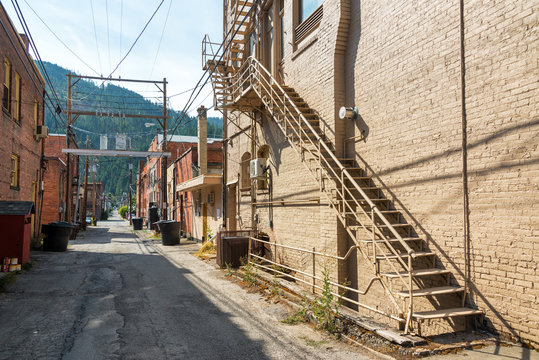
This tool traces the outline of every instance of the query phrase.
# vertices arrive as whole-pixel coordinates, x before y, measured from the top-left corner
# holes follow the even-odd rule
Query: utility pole
[[[132,211],[131,204],[132,192],[131,188],[132,182],[132,169],[133,171],[132,157],[130,157],[129,169],[130,175],[129,185],[128,194],[128,204],[129,213],[128,218],[129,216],[130,225],[132,225],[132,215],[131,217]]]
[[[161,160],[161,182],[162,216],[162,220],[166,220],[167,218],[167,157],[162,155]],[[166,77],[163,80],[163,136],[162,151],[163,153],[167,151],[167,107],[166,84]]]
[[[96,171],[95,158],[93,158],[92,161],[92,172],[93,192],[93,219],[94,225],[96,222],[96,184],[95,179]]]
[[[66,168],[67,172],[66,181],[66,199],[65,218],[67,222],[71,222],[72,190],[72,181],[71,156],[68,152],[66,155]],[[67,149],[70,149],[71,141],[71,127],[72,117],[71,113],[72,103],[72,77],[71,73],[67,75],[68,79],[67,109],[67,120],[66,139],[66,143]]]
[[[83,229],[86,229],[86,223],[87,201],[87,195],[88,175],[88,171],[89,161],[88,156],[86,156],[85,161],[85,172],[84,177],[85,175],[84,184],[84,189],[82,205],[80,209],[80,221],[83,227]],[[89,138],[87,135],[86,143],[86,147],[88,150],[89,144]]]

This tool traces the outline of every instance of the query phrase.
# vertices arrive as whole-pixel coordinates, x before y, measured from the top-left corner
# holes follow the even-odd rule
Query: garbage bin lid
[[[169,220],[159,220],[159,221],[152,223],[155,224],[162,224],[167,223],[167,224],[171,223],[175,223],[179,221]]]
[[[52,222],[46,225],[49,225],[61,227],[66,227],[73,228],[76,226],[68,222],[62,221],[55,221],[57,222]]]

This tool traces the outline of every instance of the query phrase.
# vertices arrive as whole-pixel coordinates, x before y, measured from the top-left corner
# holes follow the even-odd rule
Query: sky
[[[81,75],[108,76],[127,52],[162,0],[17,0],[42,59],[72,70]],[[129,54],[112,76],[128,79],[160,80],[167,78],[167,94],[170,98],[169,106],[178,111],[183,109],[191,92],[181,95],[177,94],[193,88],[203,74],[201,52],[203,35],[208,34],[213,42],[222,42],[222,0],[165,0]],[[192,115],[196,114],[196,108],[201,103],[207,107],[212,107],[211,83],[207,83],[190,109]],[[152,84],[136,85],[112,83],[138,91],[142,96],[157,96],[156,89]],[[13,2],[5,0],[1,2],[20,33],[22,28],[15,12]],[[63,42],[84,61],[79,59],[64,46]],[[220,116],[219,112],[209,111],[208,116]]]

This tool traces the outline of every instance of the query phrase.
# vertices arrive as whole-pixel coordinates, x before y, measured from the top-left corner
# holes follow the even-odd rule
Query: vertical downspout
[[[222,229],[225,230],[227,229],[227,187],[226,185],[227,181],[227,147],[228,143],[227,136],[227,121],[228,117],[227,110],[223,110],[222,131],[222,197]],[[227,31],[227,17],[228,5],[226,0],[223,0],[223,40],[226,35]]]
[[[228,118],[226,109],[223,112],[223,128],[222,139],[223,139],[222,146],[222,206],[222,229],[225,230],[227,229],[227,213],[228,215],[227,206],[227,185],[226,187],[227,179],[227,150],[228,146],[227,133],[227,118]]]
[[[463,198],[463,231],[464,265],[464,286],[465,288],[462,300],[462,306],[465,305],[469,290],[470,272],[470,256],[469,252],[470,242],[469,201],[468,177],[467,170],[467,126],[465,80],[465,50],[464,17],[464,0],[460,0],[459,18],[460,32],[460,74],[461,96],[461,109],[462,143],[462,176]]]

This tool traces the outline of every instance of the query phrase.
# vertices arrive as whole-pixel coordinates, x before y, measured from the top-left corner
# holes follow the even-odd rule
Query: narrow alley
[[[166,248],[166,257],[157,242],[139,240],[127,223],[116,215],[109,221],[103,221],[70,243],[69,250],[64,253],[33,252],[32,256],[33,268],[17,277],[16,283],[10,286],[0,297],[0,359],[246,359],[351,359],[372,358],[373,354],[362,355],[359,349],[334,340],[305,325],[289,326],[279,321],[287,316],[287,310],[280,304],[269,304],[259,293],[249,293],[224,278],[223,272],[191,255],[198,246],[186,244]]]

